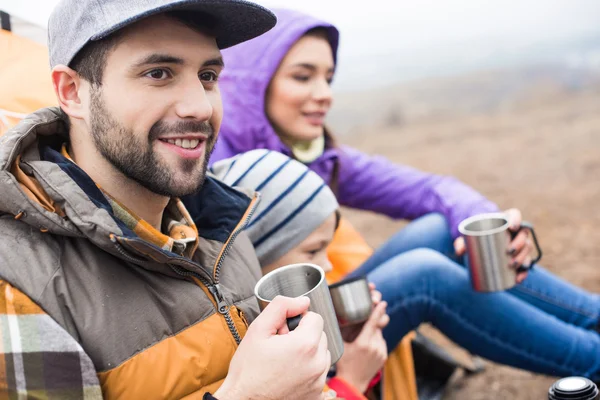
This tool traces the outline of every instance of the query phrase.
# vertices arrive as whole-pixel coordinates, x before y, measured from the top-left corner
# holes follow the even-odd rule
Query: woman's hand
[[[529,266],[531,263],[534,246],[528,230],[524,229],[513,239],[509,246],[508,253],[512,257],[510,267],[516,271],[521,265]],[[522,215],[520,210],[512,208],[504,212],[507,217],[510,225],[509,229],[514,232],[520,228],[522,220]],[[463,237],[460,237],[455,240],[454,245],[455,251],[458,256],[462,256],[466,250],[465,242]],[[520,283],[527,277],[528,271],[522,271],[516,274],[516,282]]]
[[[389,317],[386,313],[387,302],[381,301],[381,293],[375,290],[374,284],[371,287],[372,298],[375,306],[369,318],[364,324],[360,333],[354,341],[349,343],[344,342],[344,353],[337,365],[337,375],[362,393],[366,391],[371,380],[383,366],[387,358],[387,346],[382,334],[382,330],[389,322]]]
[[[534,250],[534,245],[529,230],[523,228],[512,241],[508,251],[512,258],[511,261],[511,268],[516,270],[521,266],[531,266],[532,254]],[[508,217],[510,225],[509,229],[515,233],[520,228],[522,220],[522,215],[519,209],[510,209],[505,212]],[[520,283],[527,277],[528,271],[522,271],[517,274],[517,283]]]

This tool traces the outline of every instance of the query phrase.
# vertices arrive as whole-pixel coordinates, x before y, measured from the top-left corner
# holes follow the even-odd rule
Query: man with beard
[[[165,399],[200,398],[241,399],[319,399],[331,361],[321,317],[308,311],[308,299],[277,298],[260,316],[252,288],[261,273],[252,246],[242,231],[256,206],[257,196],[236,191],[206,175],[206,163],[221,124],[222,108],[217,79],[224,66],[219,50],[262,34],[276,23],[270,11],[242,0],[62,0],[49,20],[49,45],[53,84],[61,108],[39,110],[0,138],[0,328],[2,337],[0,391],[4,397]],[[286,318],[304,313],[298,329],[288,332]]]

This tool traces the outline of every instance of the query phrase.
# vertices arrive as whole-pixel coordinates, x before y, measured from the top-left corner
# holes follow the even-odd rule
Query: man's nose
[[[202,121],[210,120],[213,113],[213,106],[205,89],[201,82],[197,81],[195,83],[186,85],[179,95],[176,104],[175,111],[178,117],[184,119],[194,119]]]

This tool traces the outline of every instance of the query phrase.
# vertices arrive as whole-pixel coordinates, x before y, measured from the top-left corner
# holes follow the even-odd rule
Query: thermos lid
[[[580,377],[569,377],[558,380],[554,383],[550,389],[548,395],[548,400],[593,400],[598,399],[599,392],[597,387],[593,382],[586,378]]]

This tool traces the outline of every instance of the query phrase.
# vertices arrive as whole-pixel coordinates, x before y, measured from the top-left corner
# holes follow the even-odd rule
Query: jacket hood
[[[59,109],[47,108],[29,115],[0,138],[0,213],[12,215],[33,227],[59,235],[74,236],[85,236],[86,226],[93,220],[93,225],[101,226],[103,231],[121,232],[112,218],[99,211],[87,197],[85,193],[59,164],[44,160],[52,151],[51,144],[52,140],[58,145],[68,140],[67,126],[60,116]],[[70,211],[70,216],[65,214]]]
[[[220,79],[220,85],[225,113],[221,129],[220,141],[224,140],[237,153],[248,151],[257,148],[285,148],[272,127],[265,113],[265,94],[271,80],[282,60],[291,47],[309,30],[321,27],[326,29],[335,60],[337,56],[339,37],[338,31],[333,25],[305,14],[285,9],[275,9],[278,23],[271,31],[245,43],[223,51],[226,67]]]
[[[0,138],[0,215],[5,214],[11,215],[35,229],[61,236],[85,237],[98,246],[114,254],[115,248],[113,241],[115,236],[126,239],[141,240],[138,236],[114,215],[110,203],[88,175],[79,167],[65,158],[60,151],[62,144],[68,141],[68,128],[58,108],[46,108],[29,115]],[[251,201],[247,195],[231,188],[208,176],[200,192],[183,200],[192,218],[198,227],[200,236],[206,239],[224,242],[240,221]]]

